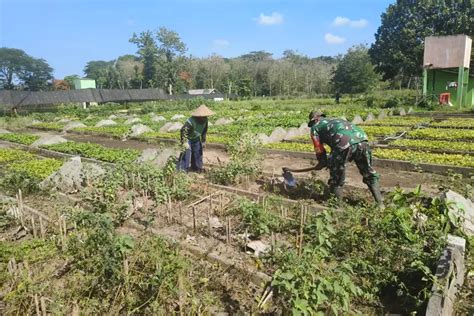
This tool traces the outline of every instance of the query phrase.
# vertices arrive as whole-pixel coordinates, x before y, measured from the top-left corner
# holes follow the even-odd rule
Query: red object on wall
[[[449,104],[450,102],[450,93],[441,93],[439,97],[439,103],[442,104]]]

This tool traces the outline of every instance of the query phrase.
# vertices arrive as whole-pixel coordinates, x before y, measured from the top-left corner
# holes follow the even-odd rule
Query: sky
[[[177,32],[187,47],[187,53],[197,57],[206,57],[214,53],[226,57],[236,57],[251,51],[264,50],[271,53],[278,59],[287,48],[312,57],[343,54],[352,46],[358,44],[371,44],[374,40],[374,35],[380,24],[380,16],[394,0],[166,0],[0,0],[0,47],[19,48],[35,58],[43,58],[53,67],[55,79],[74,74],[83,75],[83,69],[87,62],[93,60],[112,60],[124,54],[135,54],[138,48],[129,41],[133,33],[149,30],[156,30],[162,26]]]

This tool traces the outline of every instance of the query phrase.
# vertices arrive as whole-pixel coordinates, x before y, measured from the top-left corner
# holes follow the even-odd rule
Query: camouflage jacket
[[[348,148],[352,145],[368,140],[367,134],[359,127],[343,119],[338,119],[320,118],[322,119],[311,127],[311,135],[316,150],[316,143],[327,144],[333,152],[342,151]]]

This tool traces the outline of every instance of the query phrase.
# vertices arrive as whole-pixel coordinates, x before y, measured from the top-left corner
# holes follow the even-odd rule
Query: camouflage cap
[[[308,127],[311,127],[312,123],[316,118],[320,117],[324,117],[326,116],[323,112],[318,110],[315,110],[310,112],[308,117],[309,121],[308,123]]]

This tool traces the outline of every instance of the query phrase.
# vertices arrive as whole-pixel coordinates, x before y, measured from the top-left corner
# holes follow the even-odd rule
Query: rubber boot
[[[368,185],[368,187],[377,204],[379,207],[383,207],[384,205],[383,200],[384,202],[383,196],[380,190],[378,183],[374,184]]]
[[[342,201],[343,193],[343,187],[341,186],[330,186],[330,193],[334,195],[338,201]]]

